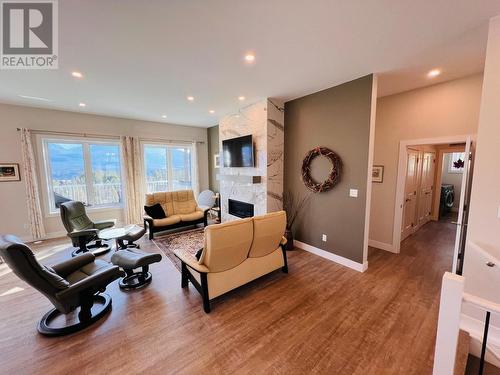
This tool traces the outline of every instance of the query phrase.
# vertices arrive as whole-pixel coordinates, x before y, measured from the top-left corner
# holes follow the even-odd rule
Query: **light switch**
[[[358,197],[358,189],[350,189],[349,194],[350,197]]]
[[[497,216],[500,220],[500,205],[498,208]]]

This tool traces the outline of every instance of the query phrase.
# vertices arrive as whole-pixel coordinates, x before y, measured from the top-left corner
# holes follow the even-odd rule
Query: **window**
[[[450,153],[449,159],[448,170],[449,173],[463,173],[464,167],[465,153],[463,152],[452,152],[454,153]]]
[[[185,190],[192,189],[192,154],[190,146],[170,146],[159,144],[145,144],[144,149],[145,177],[146,183],[146,191],[149,193],[162,191]]]
[[[54,214],[63,202],[73,200],[84,202],[88,207],[105,207],[120,206],[123,200],[121,170],[120,144],[116,142],[51,139],[42,139],[46,171],[49,211]]]

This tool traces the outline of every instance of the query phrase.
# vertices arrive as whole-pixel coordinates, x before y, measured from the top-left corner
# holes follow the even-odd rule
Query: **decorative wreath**
[[[331,150],[325,147],[317,147],[307,153],[302,164],[302,179],[307,188],[313,192],[318,193],[327,191],[333,188],[340,180],[342,166],[342,162],[339,156]],[[329,159],[332,164],[328,178],[323,183],[319,183],[310,176],[312,160],[319,156],[323,156]]]

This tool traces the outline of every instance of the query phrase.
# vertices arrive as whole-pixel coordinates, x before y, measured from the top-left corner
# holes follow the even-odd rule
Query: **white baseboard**
[[[393,244],[390,244],[373,240],[370,239],[368,244],[371,248],[372,247],[390,252],[394,253],[398,253],[397,252],[394,248]]]
[[[339,264],[350,268],[355,270],[359,272],[365,272],[368,268],[368,262],[360,263],[354,261],[349,259],[329,252],[315,247],[297,240],[294,240],[294,245],[301,249],[319,256]]]

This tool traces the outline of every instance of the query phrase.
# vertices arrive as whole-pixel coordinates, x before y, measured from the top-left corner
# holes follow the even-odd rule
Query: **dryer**
[[[454,185],[450,184],[442,184],[441,187],[440,208],[439,212],[439,216],[440,218],[444,215],[448,213],[452,210],[454,204],[455,194],[454,189]]]

